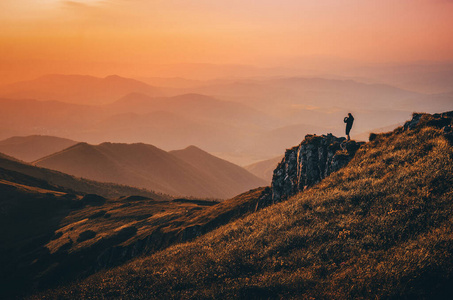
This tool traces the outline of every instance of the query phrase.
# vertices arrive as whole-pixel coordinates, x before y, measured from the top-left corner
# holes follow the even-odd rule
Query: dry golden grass
[[[93,298],[182,299],[237,298],[241,299],[266,298],[336,299],[405,298],[441,298],[452,294],[453,288],[453,150],[439,128],[427,126],[432,117],[424,116],[420,126],[414,130],[402,132],[401,127],[392,133],[377,135],[373,141],[361,147],[353,159],[346,167],[312,188],[284,202],[267,208],[219,228],[191,242],[174,246],[150,256],[139,258],[123,266],[97,274],[81,282],[42,294],[36,297],[57,298]]]
[[[44,188],[51,185],[31,177],[26,180],[28,185],[0,179],[0,255],[1,268],[0,277],[0,298],[26,295],[47,288],[57,286],[78,278],[83,278],[101,269],[118,265],[140,255],[153,253],[174,244],[189,240],[254,211],[261,196],[269,192],[269,188],[255,189],[222,203],[215,201],[195,199],[156,200],[140,196],[123,197],[115,199],[106,199],[96,195],[82,196]],[[11,180],[17,178],[16,174],[10,173]],[[42,187],[32,186],[36,183]]]

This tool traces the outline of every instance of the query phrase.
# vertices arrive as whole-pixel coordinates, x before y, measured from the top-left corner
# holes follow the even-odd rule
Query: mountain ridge
[[[128,144],[104,142],[98,145],[92,145],[85,143],[80,143],[34,162],[35,165],[54,169],[77,176],[105,182],[112,182],[145,188],[168,194],[202,197],[226,198],[265,184],[266,183],[240,167],[216,157],[198,148],[191,147],[175,152],[167,152],[152,145],[141,143]],[[196,154],[193,158],[193,149],[197,149]],[[186,157],[188,151],[192,153]]]
[[[0,93],[3,97],[18,98],[34,98],[40,100],[58,100],[71,103],[86,104],[102,104],[111,102],[115,99],[132,92],[141,92],[155,96],[162,96],[163,94],[159,89],[134,79],[122,77],[117,75],[111,75],[103,78],[85,75],[70,75],[54,74],[52,75],[45,75],[32,80],[14,83],[0,88]]]
[[[69,193],[78,193],[82,195],[89,194],[97,194],[106,197],[118,197],[130,194],[148,197],[158,200],[161,199],[169,199],[170,197],[166,195],[156,193],[148,190],[135,188],[117,184],[96,182],[97,181],[82,179],[57,171],[39,167],[20,161],[13,157],[0,153],[0,168],[3,170],[0,173],[0,178],[10,181],[14,179],[20,184],[33,185],[32,183],[39,187],[41,186],[47,189],[52,189]]]
[[[33,135],[29,136],[16,136],[0,141],[0,152],[13,156],[24,161],[30,162],[53,153],[77,143],[78,142],[68,139],[45,135]]]

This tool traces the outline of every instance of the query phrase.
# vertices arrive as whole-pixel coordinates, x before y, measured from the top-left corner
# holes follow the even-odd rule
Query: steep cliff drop
[[[293,195],[319,182],[333,172],[337,171],[348,163],[353,157],[356,152],[363,143],[352,141],[346,142],[344,138],[339,138],[332,135],[332,134],[318,136],[316,135],[306,135],[304,140],[299,145],[287,150],[283,159],[274,171],[272,183],[272,202],[275,203],[284,200]]]

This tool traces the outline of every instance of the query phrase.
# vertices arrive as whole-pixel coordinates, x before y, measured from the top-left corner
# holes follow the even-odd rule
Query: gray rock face
[[[421,120],[424,115],[431,117],[426,123],[426,125],[436,127],[442,129],[443,136],[453,145],[453,131],[452,127],[453,123],[453,111],[447,111],[449,112],[438,113],[430,115],[421,113],[414,113],[411,120],[406,122],[403,127],[403,131],[416,129],[419,124]]]
[[[346,142],[346,138],[337,138],[331,134],[319,136],[315,135],[307,135],[300,145],[287,150],[283,159],[274,171],[272,183],[272,200],[274,203],[284,200],[293,195],[319,182],[333,172],[337,171],[348,163],[362,143],[358,143],[354,141]]]
[[[406,122],[405,123],[403,127],[404,130],[410,130],[415,128],[418,124],[420,120],[423,115],[424,114],[418,113],[414,113],[411,120]]]

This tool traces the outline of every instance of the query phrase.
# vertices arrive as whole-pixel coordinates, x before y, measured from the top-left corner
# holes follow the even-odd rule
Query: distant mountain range
[[[49,75],[27,82],[22,82],[0,88],[0,139],[26,135],[49,135],[96,144],[107,141],[118,143],[145,143],[154,145],[167,151],[193,145],[240,165],[246,165],[276,156],[308,134],[319,134],[332,133],[339,136],[344,134],[343,117],[351,111],[356,120],[351,132],[352,138],[356,134],[403,122],[415,111],[424,111],[432,113],[453,109],[453,93],[425,94],[402,89],[390,85],[364,83],[352,80],[318,78],[286,77],[231,79],[227,80],[186,82],[182,79],[157,80],[156,83],[175,82],[173,86],[167,88],[151,86],[137,80],[114,76],[102,78],[76,75]]]
[[[249,165],[244,167],[246,170],[260,178],[265,179],[268,183],[272,182],[273,172],[276,168],[278,164],[282,161],[283,156],[277,156],[277,157],[262,161]]]
[[[19,161],[12,157],[0,153],[0,179],[8,181],[13,181],[14,183],[37,187],[41,189],[55,190],[67,193],[90,194],[97,194],[106,197],[119,197],[127,195],[136,195],[148,197],[156,200],[169,199],[171,198],[165,195],[159,194],[148,190],[135,188],[123,185],[108,183],[103,183],[75,177],[64,173],[35,166]]]
[[[19,82],[0,88],[0,95],[7,98],[25,98],[41,100],[55,100],[78,104],[102,104],[109,103],[131,92],[138,92],[152,96],[161,96],[164,94],[157,88],[136,80],[113,75],[101,78],[83,75],[46,75],[34,80]]]
[[[68,139],[51,136],[42,136],[34,135],[32,136],[19,136],[13,137],[0,141],[0,152],[27,162],[31,162],[45,156],[49,155],[76,144],[78,142]]]
[[[266,185],[265,181],[253,175],[244,169],[226,161],[213,156],[197,147],[192,146],[182,150],[167,152],[151,145],[141,143],[135,144],[103,143],[99,145],[92,145],[85,143],[79,143],[73,146],[35,161],[34,165],[56,170],[79,177],[105,182],[110,182],[138,187],[172,195],[217,198],[227,198],[260,186]]]

